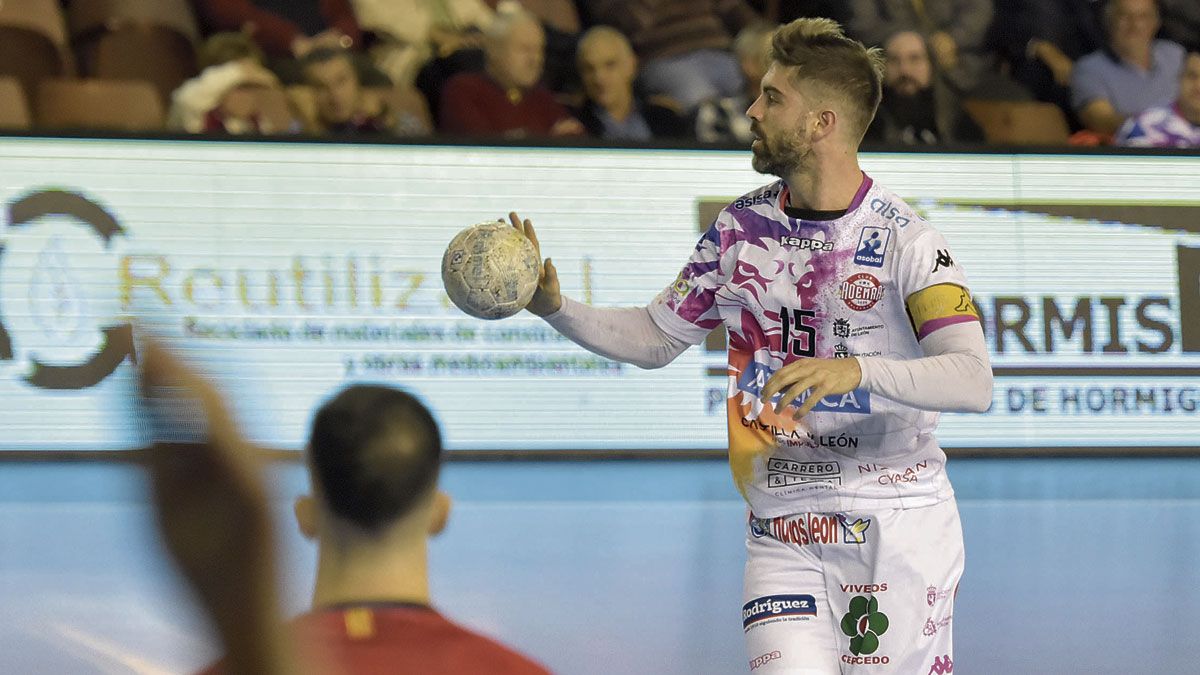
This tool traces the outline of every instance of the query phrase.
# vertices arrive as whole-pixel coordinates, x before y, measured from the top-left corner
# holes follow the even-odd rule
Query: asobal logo
[[[2,278],[8,282],[0,285],[0,362],[18,362],[23,365],[21,377],[31,386],[53,390],[77,390],[94,386],[113,373],[124,360],[135,356],[132,327],[127,321],[115,320],[98,326],[88,315],[86,295],[71,274],[71,257],[79,252],[79,246],[68,245],[61,236],[49,236],[39,244],[38,261],[22,284],[12,282],[20,270],[8,270]],[[88,240],[99,243],[103,254],[111,254],[115,237],[125,236],[125,231],[109,213],[96,203],[79,194],[60,190],[45,190],[29,193],[9,205],[7,230],[9,237],[31,233],[49,218],[65,221],[91,235]],[[31,329],[30,342],[37,341],[36,349],[27,348],[12,330],[14,316],[10,313],[18,299],[28,300],[20,319]],[[0,242],[0,267],[3,263],[7,242]],[[71,345],[75,348],[56,349],[55,345]]]

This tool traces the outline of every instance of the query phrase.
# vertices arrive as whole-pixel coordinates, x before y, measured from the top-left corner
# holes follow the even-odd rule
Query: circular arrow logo
[[[48,363],[35,356],[30,358],[30,369],[24,378],[31,386],[53,390],[76,390],[95,386],[115,371],[126,358],[135,359],[132,327],[127,321],[98,326],[101,336],[99,346],[87,357],[77,362],[64,365]],[[113,238],[125,235],[125,231],[109,213],[96,203],[79,194],[60,190],[44,190],[28,194],[12,203],[8,208],[9,229],[28,228],[45,216],[66,216],[98,237],[106,250],[111,250]],[[54,287],[44,293],[47,302],[55,304],[58,322],[70,321],[71,301],[68,288],[70,281],[64,276],[67,269],[65,252],[56,248],[45,251],[34,268],[34,274],[55,278]],[[12,338],[3,321],[2,299],[0,294],[0,361],[15,360]],[[4,244],[0,242],[0,265],[4,260]]]

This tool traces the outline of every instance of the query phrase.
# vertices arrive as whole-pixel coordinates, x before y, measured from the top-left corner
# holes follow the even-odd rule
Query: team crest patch
[[[881,282],[874,276],[868,273],[856,273],[844,280],[839,287],[839,293],[841,298],[850,309],[857,311],[863,311],[871,309],[882,297],[884,293],[884,288]]]

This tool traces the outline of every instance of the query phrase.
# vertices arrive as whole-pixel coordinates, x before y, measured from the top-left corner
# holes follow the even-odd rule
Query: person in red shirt
[[[203,673],[238,675],[418,674],[423,675],[549,675],[546,668],[494,641],[449,621],[431,606],[427,567],[427,538],[445,527],[451,500],[437,488],[442,450],[440,431],[430,412],[414,396],[385,386],[351,385],[322,406],[315,415],[306,456],[314,494],[298,499],[294,508],[302,531],[318,541],[319,558],[313,608],[284,627],[276,594],[276,556],[267,494],[257,453],[238,431],[223,401],[212,385],[168,351],[151,342],[142,357],[142,391],[151,419],[168,418],[155,424],[155,445],[147,454],[152,498],[164,543],[205,608],[229,653]],[[204,430],[179,443],[180,429]]]
[[[302,533],[318,541],[318,565],[312,610],[292,622],[296,642],[318,648],[329,662],[351,673],[419,673],[423,675],[546,675],[548,670],[498,643],[451,622],[431,607],[427,567],[427,538],[445,527],[451,499],[437,488],[442,450],[440,431],[430,412],[415,398],[399,390],[382,386],[352,385],[323,405],[314,417],[307,453],[314,494],[298,499],[294,508]]]
[[[485,38],[485,71],[481,73],[461,73],[449,79],[443,88],[439,110],[439,131],[450,135],[473,136],[501,136],[511,138],[583,135],[585,130],[566,108],[555,100],[551,91],[539,83],[543,72],[545,56],[545,33],[537,19],[523,10],[515,9],[500,13],[488,28]]]

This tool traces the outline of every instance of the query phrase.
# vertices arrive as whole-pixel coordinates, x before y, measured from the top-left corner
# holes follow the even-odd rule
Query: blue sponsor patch
[[[744,630],[748,630],[756,623],[770,619],[794,617],[814,617],[818,614],[814,596],[805,594],[767,595],[755,599],[743,605],[743,624]]]
[[[883,266],[887,248],[890,238],[890,229],[867,226],[862,229],[854,258],[854,262],[859,265],[879,268]]]
[[[871,413],[870,398],[870,393],[863,389],[858,389],[842,394],[835,394],[824,397],[812,408],[812,412],[830,412],[860,414],[867,414]],[[803,403],[807,397],[803,396],[794,403],[798,406]]]
[[[812,412],[831,412],[857,414],[871,414],[870,393],[863,389],[856,389],[848,393],[832,395],[823,398],[813,407]],[[775,371],[756,361],[752,361],[739,376],[737,382],[738,390],[759,398],[763,388]],[[807,399],[803,394],[793,405],[799,406]],[[778,394],[772,398],[771,403],[775,405],[782,394]]]

